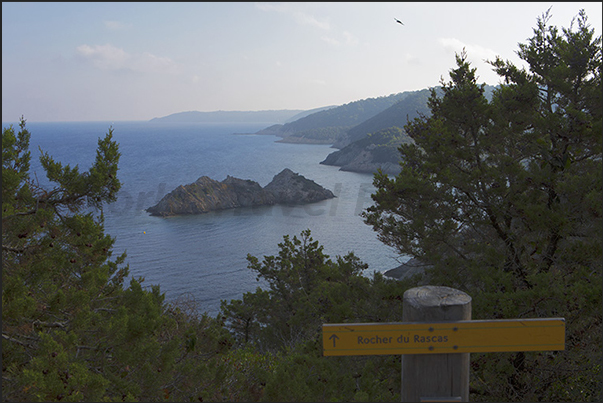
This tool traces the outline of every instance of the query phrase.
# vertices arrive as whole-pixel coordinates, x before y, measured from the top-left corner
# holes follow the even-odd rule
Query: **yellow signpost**
[[[461,353],[565,350],[565,320],[561,318],[542,319],[475,320],[429,323],[377,323],[355,324],[323,324],[323,351],[325,356],[369,355],[438,354]]]

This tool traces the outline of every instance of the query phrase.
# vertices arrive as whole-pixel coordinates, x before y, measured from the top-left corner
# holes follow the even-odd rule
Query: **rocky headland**
[[[387,149],[374,144],[362,147],[355,143],[352,144],[339,151],[333,152],[323,161],[319,164],[339,166],[341,171],[346,171],[362,173],[375,173],[379,169],[386,174],[394,176],[400,174],[399,154],[394,146]]]
[[[400,154],[398,148],[401,144],[411,143],[412,139],[401,129],[397,127],[392,127],[368,135],[361,140],[355,141],[339,150],[328,155],[327,158],[319,163],[326,165],[339,166],[341,171],[348,171],[366,173],[375,173],[379,168],[383,172],[389,175],[398,175],[401,169],[400,164]]]
[[[220,182],[205,176],[200,177],[196,182],[186,185],[181,185],[165,196],[157,205],[150,207],[146,210],[152,215],[161,217],[180,215],[200,214],[212,211],[243,207],[250,207],[279,204],[286,204],[290,205],[311,203],[335,197],[331,191],[304,177],[288,169],[285,169],[274,177],[272,181],[263,188],[255,181],[236,178],[229,176],[224,180]]]

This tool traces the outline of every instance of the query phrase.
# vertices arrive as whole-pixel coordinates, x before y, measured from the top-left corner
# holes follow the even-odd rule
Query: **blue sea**
[[[271,122],[250,124],[166,123],[138,122],[104,122],[26,123],[31,135],[32,177],[42,184],[48,184],[38,160],[40,148],[62,163],[79,166],[80,171],[87,171],[95,159],[97,142],[112,128],[121,153],[118,176],[122,183],[117,202],[105,207],[105,231],[115,238],[114,256],[126,251],[131,277],[144,277],[146,286],[159,284],[168,301],[186,301],[212,316],[218,313],[221,300],[240,299],[245,292],[253,291],[262,284],[247,266],[247,254],[259,257],[276,254],[284,235],[297,236],[307,228],[331,258],[353,251],[361,260],[369,265],[366,275],[391,269],[408,260],[380,242],[372,228],[365,224],[359,214],[371,204],[372,175],[339,171],[338,167],[319,165],[334,149],[329,146],[279,143],[275,136],[249,134],[269,126]],[[150,216],[145,210],[179,185],[190,184],[203,175],[221,181],[228,175],[243,179],[251,179],[264,186],[286,167],[331,190],[338,197],[326,201],[300,206],[272,206],[226,210],[199,215],[164,218]]]

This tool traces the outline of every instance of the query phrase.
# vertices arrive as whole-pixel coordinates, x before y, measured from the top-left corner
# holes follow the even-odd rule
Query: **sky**
[[[33,122],[68,121],[142,121],[184,111],[243,111],[293,109],[305,110],[432,87],[449,80],[449,71],[455,67],[455,55],[464,49],[481,82],[496,85],[500,80],[486,62],[499,56],[519,66],[524,64],[517,56],[518,45],[531,37],[538,18],[550,8],[550,25],[568,28],[580,9],[584,9],[597,36],[602,34],[602,2],[536,2],[468,3],[448,2],[258,3],[200,2],[104,3],[2,2],[2,122],[15,122],[22,116]]]

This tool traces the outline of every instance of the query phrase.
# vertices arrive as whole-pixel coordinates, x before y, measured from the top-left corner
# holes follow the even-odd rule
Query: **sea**
[[[279,137],[253,134],[273,123],[169,123],[153,121],[112,122],[27,122],[27,128],[31,133],[30,148],[32,156],[31,178],[43,186],[53,186],[47,180],[39,162],[40,150],[51,155],[56,161],[78,167],[81,173],[87,171],[94,162],[98,140],[111,129],[121,152],[118,175],[122,185],[117,201],[104,207],[105,231],[115,239],[114,257],[126,251],[131,277],[144,278],[143,286],[159,285],[167,301],[195,306],[198,311],[214,316],[219,313],[221,301],[241,299],[243,295],[265,285],[248,266],[247,254],[262,260],[264,256],[276,255],[284,236],[299,236],[307,228],[332,259],[352,252],[370,267],[363,274],[370,276],[396,267],[409,259],[379,241],[373,229],[362,221],[361,212],[372,204],[371,195],[374,191],[372,174],[345,172],[336,167],[319,164],[334,150],[328,145],[278,143]],[[332,191],[337,198],[299,206],[269,206],[224,210],[202,214],[166,218],[150,216],[145,210],[178,186],[193,183],[202,175],[220,181],[229,176],[253,180],[264,186],[286,167]],[[18,122],[3,122],[3,129],[11,124],[18,131]]]

